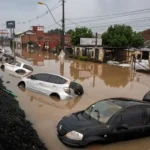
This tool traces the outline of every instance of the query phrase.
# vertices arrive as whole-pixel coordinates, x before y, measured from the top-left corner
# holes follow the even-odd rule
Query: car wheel
[[[56,93],[52,93],[50,96],[53,100],[58,101],[60,100],[60,96]]]
[[[79,89],[75,89],[74,92],[75,94],[81,96],[83,94]]]
[[[3,64],[1,67],[2,72],[3,71],[5,71],[5,66]]]
[[[25,83],[24,82],[20,82],[18,85],[19,88],[23,91],[25,91]]]

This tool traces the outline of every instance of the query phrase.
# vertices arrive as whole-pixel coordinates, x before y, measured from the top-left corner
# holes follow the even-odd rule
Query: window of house
[[[92,57],[94,57],[94,52],[92,50]]]
[[[78,57],[80,53],[80,49],[78,48],[77,48],[77,53]]]

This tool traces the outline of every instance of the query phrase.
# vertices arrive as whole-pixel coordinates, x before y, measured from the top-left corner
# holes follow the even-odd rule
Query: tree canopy
[[[122,25],[117,25],[113,26],[110,26],[107,31],[102,34],[103,44],[103,45],[111,47],[121,48],[132,47],[132,46],[137,48],[143,46],[144,42],[144,40],[141,33],[139,33],[133,32],[132,28],[130,26]]]
[[[48,31],[48,33],[55,34],[61,34],[62,33],[62,29],[56,28],[57,29],[52,29]]]
[[[56,28],[57,29],[52,29],[48,31],[48,33],[55,34],[61,34],[62,33],[62,29]],[[70,29],[66,32],[68,34],[72,34],[74,30]]]
[[[71,37],[71,41],[74,46],[76,46],[80,44],[80,38],[92,38],[93,37],[93,33],[92,33],[91,29],[89,29],[85,27],[78,28],[78,27],[72,32]]]
[[[70,34],[72,34],[74,30],[70,29],[65,33]]]

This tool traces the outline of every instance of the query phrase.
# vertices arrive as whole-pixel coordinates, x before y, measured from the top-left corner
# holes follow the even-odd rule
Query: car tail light
[[[71,89],[69,88],[64,88],[64,91],[69,94],[71,93]]]

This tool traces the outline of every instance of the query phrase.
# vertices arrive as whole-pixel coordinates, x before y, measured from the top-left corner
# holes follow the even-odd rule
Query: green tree
[[[50,30],[49,29],[48,33],[55,34],[61,34],[62,30],[63,29],[59,29],[58,28]]]
[[[108,32],[106,32],[102,34],[103,44],[104,45],[111,47],[117,47],[124,48],[133,46],[135,47],[139,47],[143,45],[144,43],[144,41],[141,34],[139,33],[133,32],[132,28],[130,26],[122,25],[116,25],[114,26],[110,26],[107,31]]]
[[[132,41],[132,46],[135,47],[142,47],[144,44],[144,39],[141,33],[140,32],[138,33],[134,32],[133,34]]]
[[[73,30],[71,37],[71,41],[74,46],[76,46],[80,44],[80,38],[92,38],[93,37],[93,33],[92,33],[91,29],[89,29],[85,27],[80,27],[82,28],[76,28],[74,32]]]
[[[70,34],[72,34],[74,30],[70,29],[65,33]]]

